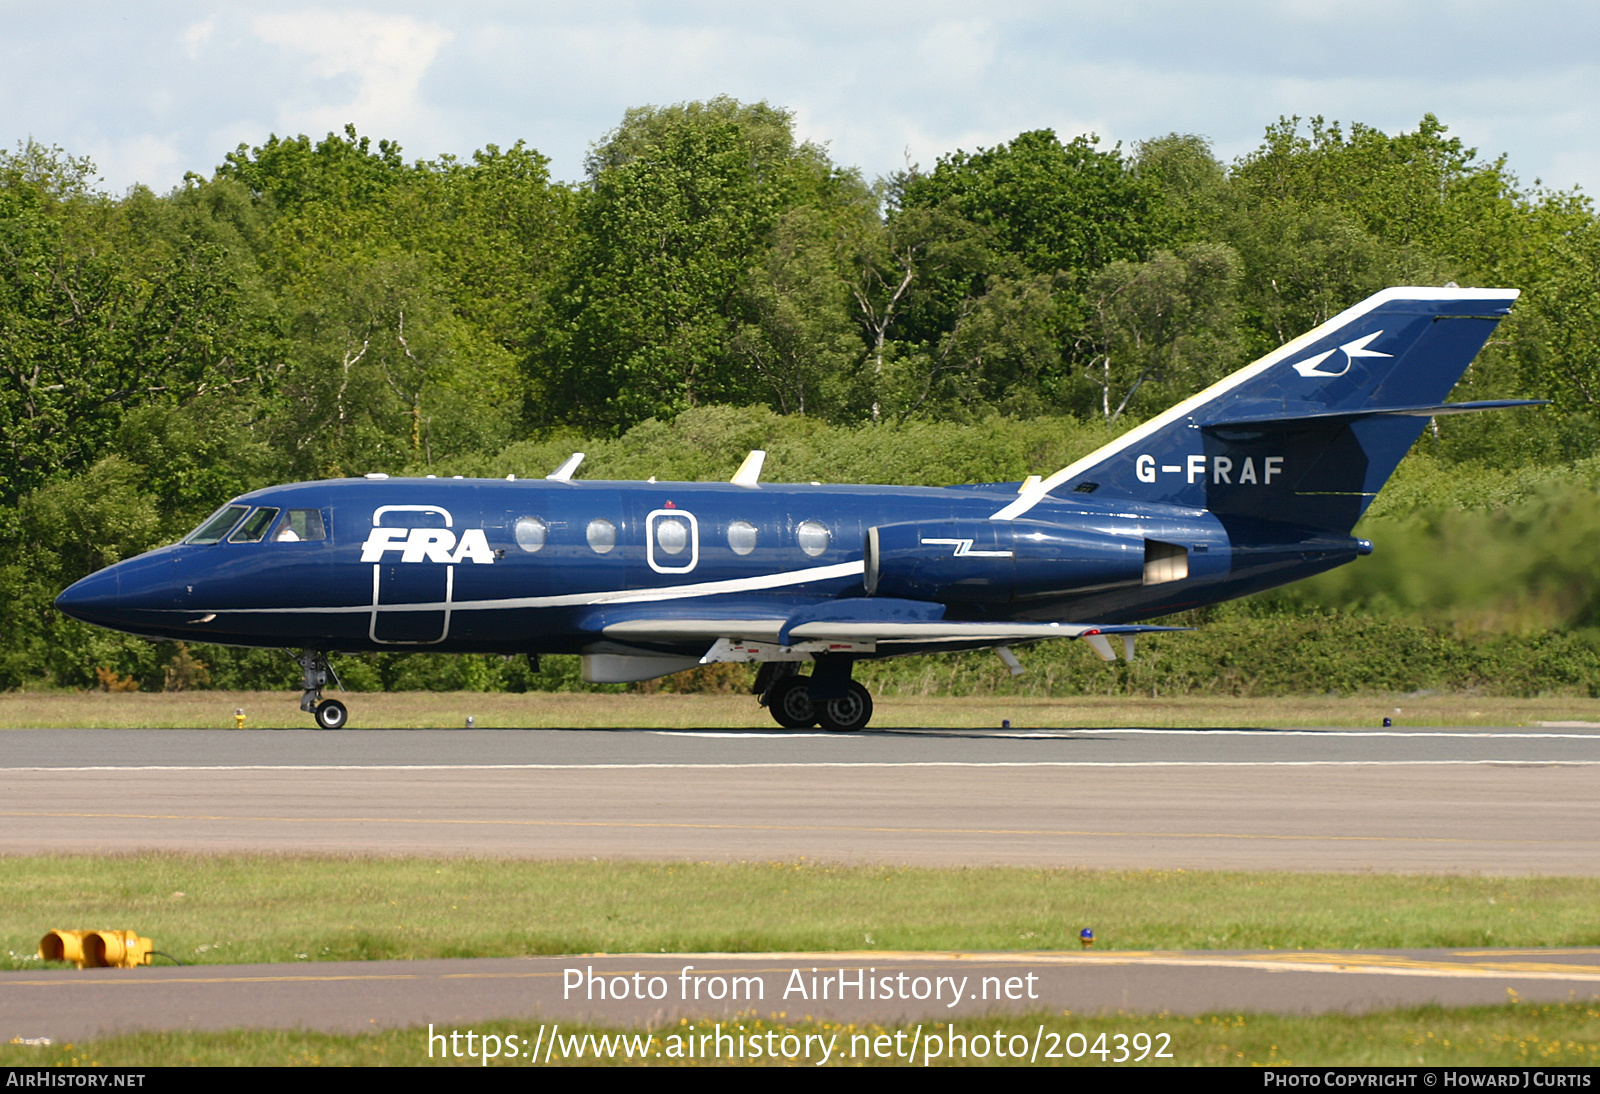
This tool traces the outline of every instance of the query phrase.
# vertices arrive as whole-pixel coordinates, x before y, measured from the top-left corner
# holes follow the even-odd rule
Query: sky
[[[1250,152],[1280,115],[1362,122],[1390,132],[1410,130],[1430,111],[1487,160],[1503,155],[1524,186],[1600,188],[1600,5],[1559,0],[1511,5],[1470,0],[1278,0],[1033,2],[681,0],[675,3],[470,0],[349,6],[314,3],[66,0],[48,5],[0,0],[0,148],[30,139],[92,158],[113,194],[139,183],[165,193],[191,171],[208,176],[229,150],[276,135],[322,135],[352,122],[365,135],[399,141],[408,159],[455,155],[522,140],[549,157],[555,179],[579,180],[585,153],[633,107],[730,96],[789,109],[801,137],[826,145],[833,159],[871,178],[959,150],[994,146],[1030,129],[1051,128],[1064,139],[1093,132],[1106,148],[1176,132],[1203,134],[1225,162]]]

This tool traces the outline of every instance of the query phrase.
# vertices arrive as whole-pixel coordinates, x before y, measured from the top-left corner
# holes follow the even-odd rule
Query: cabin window
[[[188,543],[200,545],[213,544],[219,542],[250,507],[239,505],[228,505],[221,508],[203,523],[188,539]]]
[[[810,520],[799,523],[796,532],[798,544],[805,554],[812,557],[819,556],[828,549],[831,541],[831,534],[825,525]]]
[[[748,521],[737,520],[728,525],[727,536],[730,549],[737,555],[743,556],[751,553],[757,545],[758,529]]]
[[[516,543],[523,550],[531,553],[539,551],[545,545],[548,532],[546,523],[536,517],[521,517],[514,524],[514,534]]]
[[[260,541],[280,511],[274,507],[263,507],[257,509],[242,522],[239,527],[229,538],[229,543],[254,543]]]
[[[679,555],[689,544],[689,529],[687,523],[681,519],[672,517],[663,517],[655,522],[655,531],[658,549],[669,555]]]
[[[598,554],[605,554],[613,550],[616,544],[616,528],[613,523],[602,518],[597,518],[589,523],[586,534],[589,546]]]
[[[272,537],[273,542],[286,542],[319,541],[325,539],[325,530],[321,512],[317,509],[289,509]]]

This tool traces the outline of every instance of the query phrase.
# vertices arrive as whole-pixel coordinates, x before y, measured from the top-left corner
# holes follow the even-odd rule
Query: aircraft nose
[[[84,577],[67,588],[55,600],[55,607],[68,616],[86,622],[106,625],[117,616],[121,607],[120,582],[115,565]]]
[[[63,613],[78,620],[116,629],[140,629],[152,622],[151,612],[164,614],[180,607],[174,562],[168,552],[158,550],[105,568],[79,580],[58,595],[54,604]]]

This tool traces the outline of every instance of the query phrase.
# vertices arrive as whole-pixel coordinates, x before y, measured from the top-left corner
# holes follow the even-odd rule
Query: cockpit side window
[[[289,509],[272,537],[273,542],[319,541],[325,539],[325,530],[320,509]]]
[[[221,508],[203,523],[185,542],[192,544],[205,545],[218,543],[238,521],[241,516],[248,510],[249,506],[229,504]]]
[[[261,540],[279,512],[276,507],[263,507],[257,509],[246,518],[229,538],[229,543],[253,543]]]

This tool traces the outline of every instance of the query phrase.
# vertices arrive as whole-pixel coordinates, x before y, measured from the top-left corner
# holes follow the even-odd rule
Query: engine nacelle
[[[870,528],[866,536],[864,582],[867,594],[919,600],[996,603],[1152,583],[1147,576],[1148,541],[1139,536],[1119,536],[1031,521],[964,520],[911,522]],[[1188,575],[1185,564],[1179,577]]]

